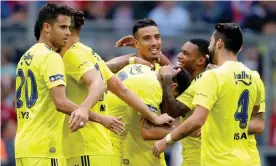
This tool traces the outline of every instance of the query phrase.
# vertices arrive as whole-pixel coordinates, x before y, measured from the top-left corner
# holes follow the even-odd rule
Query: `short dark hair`
[[[134,37],[136,33],[139,29],[150,26],[154,26],[158,27],[157,26],[156,22],[149,18],[145,18],[143,19],[142,19],[135,23],[135,25],[133,27],[133,35]]]
[[[190,86],[191,82],[191,76],[187,70],[180,68],[182,70],[174,77],[173,78],[173,82],[178,83],[178,88],[177,86],[176,91],[180,94],[181,94]],[[174,69],[178,69],[180,67],[174,67]]]
[[[205,67],[208,65],[209,61],[207,55],[209,55],[209,49],[208,49],[210,41],[209,43],[209,41],[204,39],[194,38],[195,39],[191,39],[188,41],[197,46],[201,56],[206,58],[206,62]]]
[[[56,20],[59,15],[63,15],[71,17],[71,11],[69,7],[65,5],[56,4],[52,3],[47,3],[49,4],[44,5],[39,11],[38,17],[34,28],[34,34],[37,40],[39,40],[40,36],[40,33],[44,23],[46,22],[51,24],[56,21]]]
[[[236,54],[238,53],[241,48],[243,44],[243,37],[241,29],[239,25],[234,23],[217,23],[215,27],[216,31],[214,36],[215,36],[216,41],[221,38],[224,43],[225,49],[226,49]]]
[[[72,28],[76,30],[80,31],[81,27],[83,26],[85,21],[84,14],[82,11],[76,11],[76,10],[72,8],[72,21],[71,28]]]

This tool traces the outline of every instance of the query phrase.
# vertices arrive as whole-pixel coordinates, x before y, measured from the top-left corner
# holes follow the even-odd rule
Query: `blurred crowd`
[[[252,32],[276,33],[276,2],[270,1],[252,1],[207,1],[183,2],[165,1],[161,2],[155,1],[133,1],[129,2],[125,1],[121,2],[109,1],[60,1],[57,3],[63,3],[80,10],[84,11],[86,19],[93,20],[114,20],[114,27],[119,28],[131,26],[131,22],[134,20],[141,19],[147,17],[154,19],[158,24],[161,31],[162,35],[170,35],[177,34],[182,30],[188,28],[190,22],[198,22],[198,21],[207,23],[228,22],[234,22],[239,23],[245,29]],[[28,2],[24,1],[1,1],[2,10],[1,11],[1,18],[15,22],[24,22],[27,18]],[[39,8],[46,3],[56,1],[39,1],[37,4],[37,8]]]
[[[240,24],[244,31],[267,34],[276,33],[276,2],[237,1],[230,2],[224,1],[215,2],[211,1],[181,2],[174,2],[170,1],[162,2],[153,1],[149,2],[142,1],[132,2],[99,1],[93,2],[71,1],[60,2],[80,10],[84,11],[86,20],[112,20],[114,28],[131,27],[134,20],[149,17],[156,21],[160,29],[162,36],[172,36],[182,34],[180,33],[191,25],[191,22],[204,22],[213,24],[219,22],[236,22]],[[27,48],[14,49],[2,42],[1,47],[1,164],[7,166],[11,166],[15,165],[14,160],[14,147],[13,143],[16,131],[16,115],[14,107],[16,71],[16,65],[22,55],[23,55]],[[271,56],[272,64],[274,67],[272,75],[276,88],[276,58],[275,53],[269,54],[266,46],[262,43],[256,46],[245,46],[239,57],[242,62],[250,68],[259,71],[262,75],[263,69],[263,64],[264,56]],[[10,21],[15,23],[25,21],[28,16],[28,2],[22,1],[1,1],[1,19]],[[272,112],[269,129],[270,133],[270,146],[276,147],[276,94],[273,100],[273,107],[266,109]],[[172,62],[176,62],[176,56],[180,48],[172,48],[164,51],[164,52]],[[46,3],[55,1],[37,1],[37,9]],[[111,57],[102,59],[110,59]]]

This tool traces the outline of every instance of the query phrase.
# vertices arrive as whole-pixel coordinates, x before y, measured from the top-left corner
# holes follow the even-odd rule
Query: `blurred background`
[[[135,50],[130,48],[115,48],[115,42],[122,37],[126,35],[132,34],[132,26],[136,20],[147,17],[151,18],[157,22],[162,36],[163,46],[162,52],[174,63],[182,45],[186,41],[192,38],[200,38],[209,39],[213,31],[215,23],[222,22],[232,22],[239,23],[243,30],[244,34],[244,44],[243,49],[239,56],[240,60],[251,69],[259,71],[266,87],[266,127],[264,133],[257,137],[258,146],[263,166],[276,166],[276,2],[268,1],[221,1],[217,2],[213,1],[180,2],[166,1],[164,2],[154,1],[149,2],[145,1],[120,2],[108,1],[41,1],[37,2],[17,1],[1,1],[1,164],[4,165],[14,166],[14,145],[13,143],[16,131],[16,115],[13,104],[15,81],[16,74],[15,73],[17,63],[26,50],[36,42],[33,34],[34,26],[39,7],[49,2],[62,3],[83,11],[84,11],[86,20],[85,25],[82,30],[81,37],[82,42],[93,48],[104,60],[108,60],[117,56],[135,52]],[[181,161],[181,147],[177,144],[167,152],[168,165],[173,166],[178,166]]]

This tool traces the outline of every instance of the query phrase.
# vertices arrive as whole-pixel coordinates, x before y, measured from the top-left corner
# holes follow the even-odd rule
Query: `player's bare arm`
[[[117,133],[122,133],[125,129],[125,125],[122,121],[121,123],[122,118],[120,117],[107,116],[95,113],[96,112],[90,112],[89,115],[89,121],[92,121],[98,123],[102,125],[109,130],[113,132],[119,134]]]
[[[128,55],[124,55],[113,59],[107,62],[106,63],[109,69],[114,73],[116,73],[123,68],[128,65],[132,63],[131,62],[130,58],[133,58],[133,63],[137,64],[141,64],[146,65],[152,68],[153,68],[153,65],[149,62],[139,57],[136,57],[135,54],[130,54]]]
[[[260,107],[261,106],[255,106],[253,109],[253,110],[250,123],[249,122],[248,134],[253,135],[261,134],[263,131],[265,126],[264,117],[264,112],[258,112]]]
[[[142,136],[144,140],[159,140],[163,138],[169,133],[172,131],[173,128],[174,127],[168,124],[165,124],[161,126],[157,126],[151,123],[151,122],[144,118],[141,118],[140,123],[141,136]]]
[[[162,111],[163,113],[167,113],[171,116],[175,118],[181,116],[185,117],[185,113],[189,112],[190,111],[189,107],[188,107],[184,104],[176,99],[175,98],[173,94],[172,87],[171,88],[172,82],[172,76],[164,76],[163,79],[163,83],[162,88],[163,86],[163,92]]]
[[[99,74],[96,69],[92,69],[83,74],[83,75],[81,78],[82,82],[87,86],[88,90],[88,94],[86,98],[84,100],[75,111],[71,113],[70,122],[70,129],[74,132],[77,128],[76,124],[78,123],[79,116],[89,116],[89,110],[99,101],[105,90],[105,86],[104,82]],[[81,122],[79,123],[83,123],[85,122]]]
[[[56,109],[61,112],[68,115],[71,115],[72,112],[78,108],[78,105],[77,105],[71,101],[66,97],[66,91],[65,86],[61,85],[54,87],[50,90],[53,100],[55,104]],[[88,116],[78,115],[78,121],[76,122],[74,122],[74,129],[76,130],[84,126],[85,124],[88,120]]]
[[[160,141],[156,142],[152,150],[153,150],[153,154],[158,157],[159,157],[161,153],[165,151],[169,146],[171,144],[172,144],[177,141],[186,137],[192,133],[200,129],[204,124],[207,118],[208,114],[209,111],[205,108],[201,106],[197,106],[194,111],[192,115],[188,118],[179,126],[173,130],[173,131]]]
[[[175,75],[176,75],[178,71],[173,69],[169,66],[165,66],[160,69],[160,74],[163,78],[162,86],[163,88],[163,92],[162,111],[163,113],[167,113],[171,116],[175,118],[181,116],[185,117],[185,113],[189,112],[191,110],[186,105],[179,101],[175,99],[174,95],[173,94],[172,86],[171,86],[173,82],[172,80],[174,76]]]
[[[125,102],[135,110],[142,114],[142,115],[154,124],[159,125],[172,121],[174,121],[174,119],[166,114],[163,114],[159,116],[157,116],[152,112],[149,109],[137,95],[124,86],[120,80],[116,77],[114,76],[108,80],[107,83],[108,90],[109,90]]]

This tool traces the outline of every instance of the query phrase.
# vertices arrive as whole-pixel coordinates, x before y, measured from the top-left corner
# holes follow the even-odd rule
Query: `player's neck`
[[[238,61],[237,57],[238,56],[233,53],[224,49],[224,50],[221,51],[221,53],[219,53],[217,60],[217,64],[215,64],[219,66],[221,65],[228,61]]]
[[[38,41],[38,43],[43,43],[50,47],[52,50],[57,51],[58,49],[59,48],[55,47],[53,43],[48,39],[47,38],[46,36],[41,35]]]
[[[199,70],[195,70],[191,73],[192,81],[194,79],[200,74],[206,70],[204,69],[197,69]]]
[[[71,35],[69,38],[67,44],[66,42],[66,46],[63,47],[59,53],[62,57],[63,57],[67,50],[71,48],[73,44],[74,44],[80,41],[80,40],[79,36],[77,36]]]
[[[70,38],[69,36],[68,45],[70,45],[71,46],[76,43],[80,42],[80,38],[79,33],[76,32],[72,32]]]

